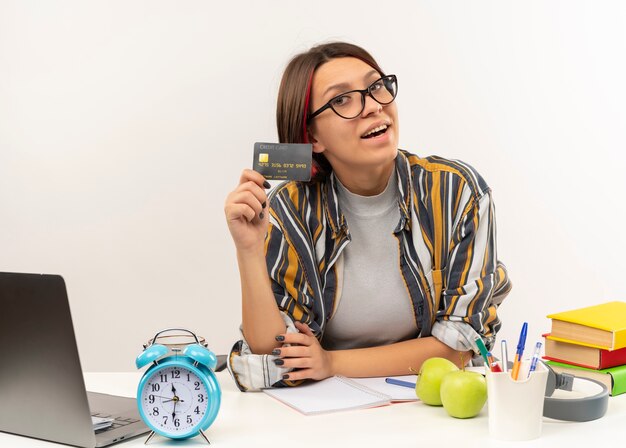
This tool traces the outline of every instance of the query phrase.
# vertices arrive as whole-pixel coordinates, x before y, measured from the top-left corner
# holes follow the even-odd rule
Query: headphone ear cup
[[[192,344],[185,347],[183,351],[183,355],[187,356],[197,362],[207,367],[212,370],[214,370],[217,364],[217,358],[213,352],[199,344]]]
[[[138,369],[140,369],[145,366],[151,363],[156,361],[161,358],[168,353],[168,349],[164,345],[158,344],[153,344],[145,349],[142,353],[138,355],[135,362]]]

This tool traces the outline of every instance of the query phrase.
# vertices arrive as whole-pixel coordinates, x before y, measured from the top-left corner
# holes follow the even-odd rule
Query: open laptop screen
[[[95,446],[95,436],[93,432],[89,408],[64,281],[60,276],[32,274],[0,273],[0,366],[0,430],[6,432],[79,446]]]

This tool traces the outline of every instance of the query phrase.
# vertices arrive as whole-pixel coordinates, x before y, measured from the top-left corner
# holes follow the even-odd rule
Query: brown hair
[[[384,73],[372,56],[365,50],[358,46],[343,42],[333,42],[315,46],[306,52],[297,55],[290,60],[283,74],[278,94],[276,114],[279,142],[284,143],[308,143],[307,126],[307,120],[310,113],[309,104],[312,78],[316,69],[325,63],[335,58],[352,57],[362,60],[384,76]],[[313,153],[313,162],[312,173],[314,180],[327,175],[332,171],[332,167],[323,154]]]

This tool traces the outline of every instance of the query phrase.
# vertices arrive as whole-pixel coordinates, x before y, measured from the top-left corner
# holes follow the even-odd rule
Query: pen
[[[512,380],[517,380],[519,375],[521,360],[524,350],[526,340],[528,323],[524,322],[521,330],[513,366],[511,373]]]
[[[491,353],[489,351],[487,355],[490,369],[493,372],[502,372],[502,370],[498,363],[496,362]]]
[[[475,340],[476,345],[477,345],[481,355],[483,358],[486,364],[489,366],[488,352],[486,347],[484,343],[480,337],[477,337]]]
[[[417,384],[406,381],[400,380],[393,378],[386,378],[385,381],[386,383],[394,385],[407,387],[411,388],[415,388]]]
[[[508,353],[506,340],[502,340],[501,343],[501,354],[502,368],[504,372],[508,372]]]
[[[536,370],[536,366],[539,358],[540,350],[542,346],[542,342],[537,342],[535,346],[535,349],[533,353],[531,364],[528,374],[529,378],[531,373],[532,372]]]

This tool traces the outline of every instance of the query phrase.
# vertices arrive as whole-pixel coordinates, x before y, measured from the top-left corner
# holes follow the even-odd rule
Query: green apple
[[[440,386],[445,375],[459,370],[457,366],[447,359],[439,357],[435,357],[425,360],[420,369],[416,384],[416,395],[424,404],[435,406],[441,406],[442,402],[440,395]]]
[[[440,396],[444,408],[450,416],[463,419],[474,417],[481,411],[487,399],[487,386],[485,378],[480,373],[460,370],[446,374],[441,381]]]

